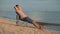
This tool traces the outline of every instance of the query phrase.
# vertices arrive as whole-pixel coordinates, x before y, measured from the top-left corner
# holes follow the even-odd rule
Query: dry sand
[[[57,34],[54,32],[43,31],[36,28],[29,27],[25,26],[26,27],[22,26],[16,26],[16,25],[15,21],[10,20],[5,18],[0,18],[0,34]]]

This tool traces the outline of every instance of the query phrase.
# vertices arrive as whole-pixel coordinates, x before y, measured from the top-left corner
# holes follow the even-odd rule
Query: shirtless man
[[[17,5],[15,6],[14,7],[14,8],[16,12],[19,17],[20,20],[25,21],[29,23],[31,23],[36,27],[41,30],[44,30],[44,26],[39,25],[37,22],[31,19],[25,14],[22,12],[22,10],[21,6]]]

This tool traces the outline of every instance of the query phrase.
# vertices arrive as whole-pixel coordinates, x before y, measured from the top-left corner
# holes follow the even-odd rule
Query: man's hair
[[[18,6],[20,5],[16,5],[16,7]]]

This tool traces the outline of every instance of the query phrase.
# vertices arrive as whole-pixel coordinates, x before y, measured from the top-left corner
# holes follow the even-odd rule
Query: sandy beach
[[[0,34],[56,34],[56,32],[51,32],[43,30],[45,31],[43,31],[36,28],[29,27],[25,26],[16,26],[16,22],[15,21],[4,18],[0,18]]]

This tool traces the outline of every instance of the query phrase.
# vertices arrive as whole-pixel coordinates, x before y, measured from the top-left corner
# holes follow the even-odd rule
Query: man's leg
[[[45,29],[43,28],[45,27],[41,26],[35,21],[29,18],[24,18],[27,17],[22,11],[21,7],[19,7],[18,5],[14,7],[14,8],[18,14],[21,18],[22,19],[28,22],[30,22],[36,27],[41,30]]]

